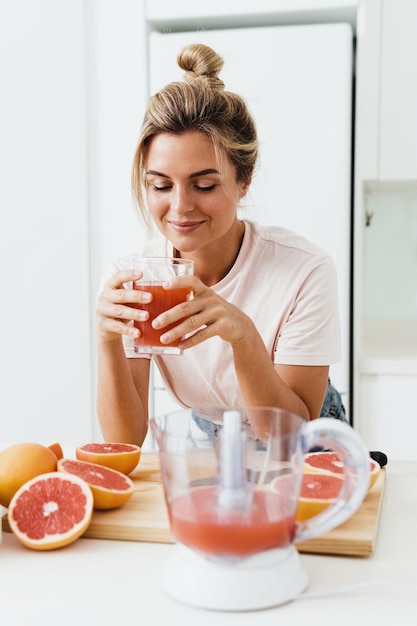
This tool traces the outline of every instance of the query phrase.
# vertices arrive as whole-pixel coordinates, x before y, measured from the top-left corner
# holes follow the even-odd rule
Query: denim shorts
[[[341,395],[333,385],[329,378],[325,399],[320,413],[320,417],[328,417],[347,422],[346,412],[342,400]],[[218,432],[221,427],[216,423],[204,418],[193,411],[192,416],[195,423],[202,432],[209,436],[217,436]]]
[[[341,395],[333,385],[329,378],[325,399],[320,413],[320,417],[329,417],[341,420],[347,422],[347,418],[345,408],[342,401]]]

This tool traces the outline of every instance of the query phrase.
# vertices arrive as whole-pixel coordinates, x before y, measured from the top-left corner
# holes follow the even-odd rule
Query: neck
[[[243,222],[236,221],[236,223],[226,235],[209,246],[196,250],[195,252],[183,254],[179,251],[175,250],[175,254],[179,256],[183,256],[194,261],[194,273],[204,284],[210,287],[221,281],[229,272],[233,266],[236,260],[240,250],[244,235],[245,227]]]

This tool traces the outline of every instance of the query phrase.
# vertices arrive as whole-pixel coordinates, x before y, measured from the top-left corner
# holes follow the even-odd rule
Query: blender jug
[[[251,610],[275,606],[293,599],[307,587],[308,579],[294,544],[326,532],[342,523],[356,511],[367,493],[369,482],[369,454],[359,436],[350,426],[335,419],[323,418],[308,422],[292,412],[271,407],[248,407],[244,409],[189,409],[150,419],[150,426],[158,445],[164,491],[172,533],[176,543],[163,572],[162,586],[168,594],[180,601],[200,607],[221,610]],[[343,486],[336,500],[323,512],[303,522],[295,522],[302,477],[304,453],[318,446],[335,451],[343,462],[344,472]]]

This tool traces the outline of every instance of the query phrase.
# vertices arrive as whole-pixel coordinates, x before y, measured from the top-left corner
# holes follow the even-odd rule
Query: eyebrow
[[[210,174],[215,174],[220,175],[220,172],[216,169],[212,168],[208,168],[210,169],[207,169],[192,173],[189,178],[193,178]],[[169,176],[161,172],[159,172],[154,170],[150,170],[146,172],[146,176],[151,175],[159,176],[165,178],[170,178]]]

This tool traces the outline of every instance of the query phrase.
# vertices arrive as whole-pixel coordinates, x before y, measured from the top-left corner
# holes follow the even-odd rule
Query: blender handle
[[[330,418],[319,418],[304,425],[301,432],[302,451],[305,453],[317,446],[332,450],[337,453],[343,463],[344,473],[343,486],[334,502],[322,512],[302,522],[296,523],[294,542],[303,541],[322,534],[340,525],[352,516],[362,503],[368,491],[370,479],[370,460],[369,453],[357,432],[347,423]]]

